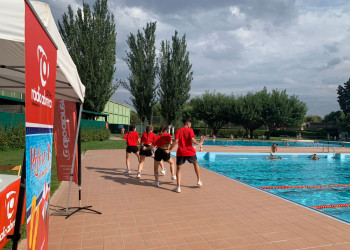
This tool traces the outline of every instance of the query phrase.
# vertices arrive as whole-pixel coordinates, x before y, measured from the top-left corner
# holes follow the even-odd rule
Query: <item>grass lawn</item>
[[[125,141],[120,140],[109,140],[105,141],[83,142],[82,145],[82,152],[87,150],[110,149],[125,149],[126,146]],[[0,165],[23,165],[23,159],[24,149],[13,149],[11,150],[0,151]],[[59,186],[62,181],[58,181],[56,163],[56,158],[52,157],[51,181],[51,187],[50,192],[52,196]],[[21,228],[21,239],[26,239],[27,235],[26,230],[26,221]],[[9,243],[2,249],[8,250],[12,249],[12,242],[10,239]],[[14,171],[4,171],[0,170],[0,174],[18,174]],[[53,149],[52,155],[55,155],[54,147]]]
[[[125,149],[126,147],[126,142],[122,140],[108,140],[106,141],[98,141],[86,142],[82,142],[81,147],[82,145],[82,152],[87,151],[85,150],[90,150],[109,149]]]

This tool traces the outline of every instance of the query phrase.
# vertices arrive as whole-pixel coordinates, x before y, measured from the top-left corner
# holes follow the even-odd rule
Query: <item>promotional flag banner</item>
[[[71,101],[57,99],[55,100],[54,131],[54,138],[57,170],[58,180],[63,181],[70,181],[70,177],[72,166],[76,134],[77,130],[77,120],[76,103]],[[78,185],[78,152],[76,149],[75,165],[74,163],[73,181]]]
[[[48,205],[50,193],[52,150],[54,106],[55,94],[56,72],[57,52],[56,48],[37,19],[29,5],[25,1],[25,93],[26,139],[26,204],[27,226],[27,245],[28,249],[48,249],[48,228],[49,224],[48,211]]]
[[[17,207],[18,195],[20,184],[20,179],[18,179],[12,183],[4,189],[5,190],[0,191],[0,243],[0,250],[4,247],[9,240],[6,235],[12,235],[14,232],[14,228],[16,216]]]

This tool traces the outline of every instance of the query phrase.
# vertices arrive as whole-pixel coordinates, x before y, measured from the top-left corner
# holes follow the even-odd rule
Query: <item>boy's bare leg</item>
[[[158,182],[159,180],[159,176],[158,169],[160,162],[158,161],[154,161],[154,171],[155,181]]]
[[[143,168],[144,163],[146,156],[142,155],[140,155],[140,159],[138,167],[138,173],[142,173],[141,172]]]
[[[135,153],[138,159],[138,163],[140,160],[140,158],[139,151]]]
[[[170,158],[168,161],[168,162],[170,165],[171,175],[174,176],[175,176],[175,166],[173,165],[175,165],[173,160]]]
[[[130,157],[131,153],[126,152],[126,165],[127,169],[130,169]]]
[[[197,181],[200,180],[200,171],[198,161],[196,161],[193,163],[195,172],[197,176]]]
[[[180,187],[181,183],[181,171],[182,165],[177,165],[177,169],[176,173],[177,179],[177,186]]]
[[[162,160],[160,163],[161,170],[162,169],[163,170],[164,169],[164,165]]]

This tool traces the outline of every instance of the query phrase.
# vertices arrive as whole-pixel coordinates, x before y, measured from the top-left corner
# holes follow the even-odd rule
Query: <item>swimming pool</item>
[[[245,140],[205,140],[203,145],[222,146],[266,146],[271,147],[273,143],[275,143],[280,147],[320,147],[318,148],[327,147],[331,147],[335,148],[342,147],[344,144],[344,147],[350,147],[350,143],[346,142],[328,142],[324,141],[316,142],[318,141],[312,142],[314,141],[306,142],[298,142],[288,141],[288,145],[287,145],[281,141],[265,141]]]
[[[333,205],[344,204],[350,204],[350,154],[317,154],[321,159],[316,161],[309,158],[310,154],[277,154],[277,156],[281,156],[282,160],[276,160],[266,159],[267,154],[258,153],[254,154],[232,153],[197,153],[200,166],[233,179],[250,185],[265,191],[303,205],[309,207],[315,208],[319,211],[335,217],[350,224],[350,207],[336,207]]]

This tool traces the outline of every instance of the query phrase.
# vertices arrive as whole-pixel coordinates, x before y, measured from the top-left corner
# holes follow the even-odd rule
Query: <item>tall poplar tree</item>
[[[148,122],[151,120],[152,110],[153,105],[156,103],[156,93],[157,85],[155,81],[157,70],[155,46],[155,40],[156,22],[147,23],[146,28],[143,28],[143,34],[139,29],[136,35],[130,33],[127,40],[130,52],[127,52],[125,60],[132,74],[128,78],[128,82],[123,82],[123,87],[130,91],[131,95],[132,95],[131,100],[136,111],[143,123],[147,117]]]
[[[81,81],[86,87],[84,104],[83,108],[87,110],[98,112],[102,112],[106,104],[117,88],[119,84],[113,84],[114,80],[116,57],[116,33],[113,13],[108,10],[107,0],[96,0],[92,11],[88,4],[83,1],[83,9],[78,8],[76,15],[74,13],[71,6],[68,6],[68,12],[63,14],[62,18],[62,22],[58,21],[59,30],[69,52],[77,68]]]
[[[185,34],[180,39],[176,30],[175,34],[172,38],[172,44],[168,41],[162,41],[159,59],[160,68],[159,73],[159,88],[158,92],[162,115],[167,124],[174,126],[174,122],[179,118],[186,103],[190,96],[191,82],[193,79],[193,73],[191,70],[192,65],[189,60],[189,53],[186,49],[187,47]]]
[[[338,102],[341,109],[344,113],[346,115],[350,113],[350,78],[345,84],[344,82],[344,86],[340,85],[339,85],[337,90],[338,98]]]

